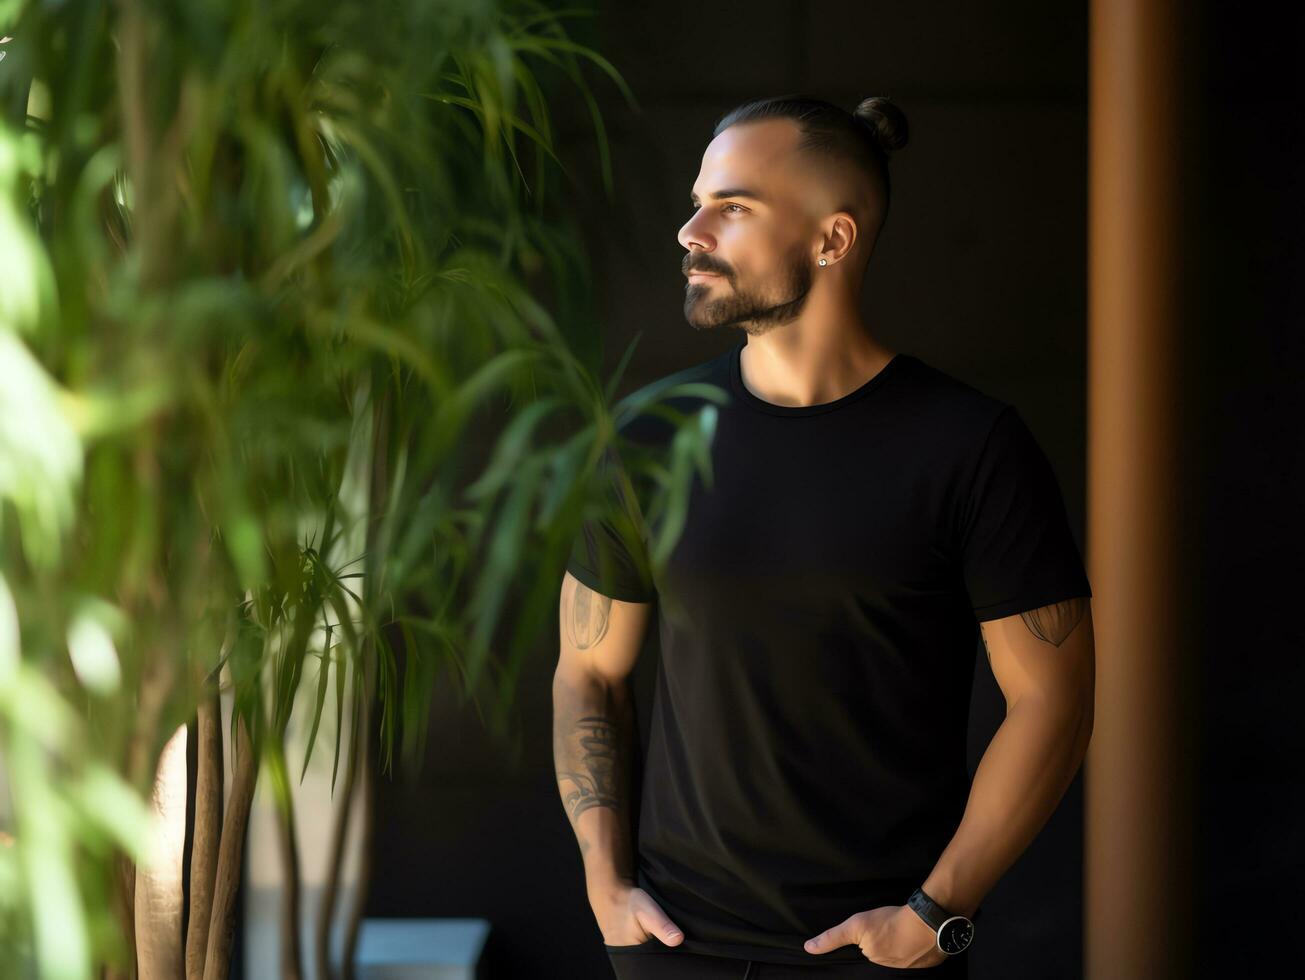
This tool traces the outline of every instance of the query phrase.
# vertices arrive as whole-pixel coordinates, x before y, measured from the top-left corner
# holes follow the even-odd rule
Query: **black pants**
[[[919,977],[931,980],[965,980],[968,976],[967,954],[952,956],[940,964],[925,968],[899,968],[880,965],[866,959],[860,963],[814,962],[808,965],[779,964],[685,952],[666,946],[655,938],[644,944],[619,947],[605,946],[618,980],[875,980],[879,978]]]

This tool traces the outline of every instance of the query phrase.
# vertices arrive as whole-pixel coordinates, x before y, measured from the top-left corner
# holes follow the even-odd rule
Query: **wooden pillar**
[[[1188,434],[1182,430],[1186,364],[1184,331],[1193,320],[1188,208],[1199,163],[1191,157],[1198,99],[1190,85],[1200,43],[1190,6],[1171,0],[1092,0],[1090,9],[1088,453],[1087,561],[1094,589],[1097,689],[1093,740],[1085,765],[1085,973],[1087,980],[1158,980],[1195,975],[1190,950],[1200,946],[1194,920],[1194,827],[1192,761],[1198,738],[1191,718],[1199,666],[1188,653],[1191,585],[1184,524]]]

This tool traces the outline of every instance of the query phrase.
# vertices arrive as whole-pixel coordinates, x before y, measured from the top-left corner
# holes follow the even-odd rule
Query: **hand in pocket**
[[[646,891],[623,879],[608,887],[591,891],[590,903],[602,935],[604,944],[610,946],[639,945],[654,938],[669,946],[675,946],[683,941],[683,934]]]

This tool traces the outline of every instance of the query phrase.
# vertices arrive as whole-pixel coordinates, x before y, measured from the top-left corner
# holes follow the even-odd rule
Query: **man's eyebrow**
[[[767,197],[754,190],[740,187],[722,189],[709,194],[708,197],[717,200],[728,198],[747,198],[762,203],[767,203]],[[694,204],[700,202],[697,194],[691,191],[691,200]]]

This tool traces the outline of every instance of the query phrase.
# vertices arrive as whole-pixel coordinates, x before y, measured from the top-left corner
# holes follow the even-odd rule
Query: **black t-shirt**
[[[710,447],[712,487],[695,475],[682,532],[660,573],[608,522],[589,521],[576,540],[567,570],[587,586],[620,600],[656,602],[661,653],[637,823],[637,880],[685,932],[681,949],[775,962],[861,961],[856,945],[810,955],[802,943],[854,913],[905,901],[926,878],[959,824],[971,785],[966,759],[968,713],[980,622],[1091,593],[1052,467],[1015,409],[907,353],[897,353],[877,375],[834,402],[795,408],[768,403],[744,388],[739,367],[742,341],[726,353],[654,383],[709,382],[727,390]],[[647,414],[621,426],[624,437],[655,449],[669,431],[666,420]],[[705,403],[695,395],[670,402],[682,411]],[[647,550],[651,529],[643,526],[637,539]]]

